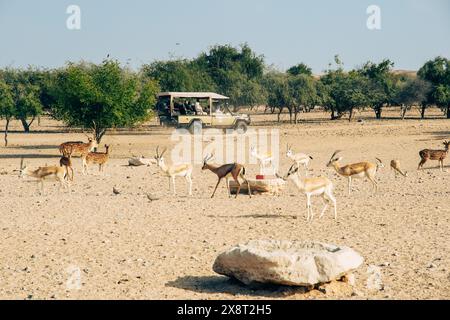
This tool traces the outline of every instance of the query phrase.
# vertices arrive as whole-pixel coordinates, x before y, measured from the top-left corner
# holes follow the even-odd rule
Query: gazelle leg
[[[423,166],[427,160],[428,159],[423,158],[419,163],[417,171],[418,170],[420,169],[423,168]]]
[[[219,179],[214,190],[212,195],[211,198],[213,198],[217,189],[218,186],[221,180],[221,178],[219,178]]]
[[[308,213],[309,221],[312,222],[313,218],[313,213],[311,205],[311,195],[309,194],[307,194],[307,201]]]
[[[248,189],[248,194],[251,199],[252,192],[251,191],[250,183],[249,182],[241,172],[240,177],[244,180],[242,181],[246,182]]]
[[[176,195],[176,191],[175,180],[175,176],[173,176],[172,179],[173,191],[174,195]]]
[[[378,191],[378,187],[377,183],[373,177],[369,175],[367,175],[367,178],[372,182],[373,186],[373,187],[376,193]]]
[[[323,199],[324,206],[319,217],[319,219],[323,217],[324,214],[328,208],[328,201],[329,201],[326,197],[324,193],[322,196],[322,201]]]
[[[348,194],[350,195],[351,193],[351,189],[352,179],[350,175],[348,178]]]
[[[235,178],[234,179],[238,185],[238,188],[237,189],[235,198],[237,198],[240,192],[241,186],[241,185],[237,177]]]
[[[192,181],[191,176],[187,175],[186,174],[186,179],[188,186],[188,190],[189,196],[192,196]]]
[[[328,194],[327,195],[333,204],[334,206],[334,219],[337,220],[337,205],[335,197],[331,194],[331,192]]]
[[[231,197],[231,193],[229,183],[229,179],[228,177],[224,178],[226,179],[226,184],[229,198]]]

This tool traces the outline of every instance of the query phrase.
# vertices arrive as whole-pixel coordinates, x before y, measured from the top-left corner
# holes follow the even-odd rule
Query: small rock
[[[156,201],[160,199],[152,194],[148,194],[148,192],[146,195],[148,199],[148,200],[152,201]]]
[[[113,192],[115,195],[119,195],[120,193],[120,191],[114,187],[113,188]]]

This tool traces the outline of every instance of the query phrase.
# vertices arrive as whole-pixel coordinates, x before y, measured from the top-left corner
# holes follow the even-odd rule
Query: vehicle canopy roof
[[[158,97],[162,97],[183,98],[190,98],[205,99],[209,99],[209,98],[217,100],[227,100],[230,98],[216,93],[210,92],[163,92],[158,94]]]

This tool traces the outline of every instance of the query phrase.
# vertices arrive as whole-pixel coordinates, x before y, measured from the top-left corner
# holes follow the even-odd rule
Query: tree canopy
[[[65,122],[68,126],[90,128],[94,130],[95,137],[99,143],[108,128],[123,127],[130,127],[151,117],[152,108],[156,102],[156,97],[159,87],[154,80],[141,81],[139,77],[127,69],[123,69],[117,61],[105,60],[102,64],[98,65],[82,63],[78,64],[70,64],[57,75],[54,88],[54,95],[56,102],[52,110],[55,117]]]

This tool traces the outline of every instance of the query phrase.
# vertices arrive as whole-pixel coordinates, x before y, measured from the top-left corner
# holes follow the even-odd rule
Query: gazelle
[[[372,182],[375,192],[378,190],[377,182],[375,180],[375,176],[379,168],[385,167],[380,159],[376,157],[377,164],[369,162],[361,162],[342,166],[338,163],[342,160],[342,157],[336,158],[334,157],[342,151],[339,150],[334,152],[329,161],[326,167],[333,167],[338,174],[344,177],[348,177],[348,194],[352,193],[351,192],[352,178],[357,178],[361,179],[366,177]]]
[[[73,181],[74,171],[73,171],[71,158],[72,154],[72,147],[70,147],[67,152],[66,149],[60,159],[60,167],[65,167],[66,173],[67,173],[65,178],[70,180]],[[69,173],[69,168],[71,173],[70,175]]]
[[[82,157],[93,150],[98,147],[98,144],[96,140],[90,137],[88,137],[88,141],[89,142],[85,143],[82,141],[72,141],[66,142],[62,144],[59,146],[59,150],[62,155],[67,154],[71,149],[72,154],[76,154]]]
[[[173,185],[173,194],[176,195],[175,178],[178,176],[185,177],[186,181],[188,185],[188,191],[190,196],[192,196],[192,175],[193,167],[190,163],[176,165],[166,166],[163,156],[167,149],[166,147],[159,155],[159,145],[156,149],[156,154],[155,159],[159,168],[169,179],[169,192],[171,188],[171,181]]]
[[[324,214],[328,208],[330,201],[334,207],[334,219],[337,219],[337,207],[336,200],[333,194],[333,184],[328,178],[324,177],[300,178],[298,175],[299,166],[295,164],[293,164],[288,171],[286,175],[282,177],[277,174],[278,177],[284,180],[291,179],[300,191],[306,195],[307,199],[307,221],[312,221],[314,215],[311,206],[311,197],[315,195],[321,196],[323,200],[325,205],[321,212],[319,218],[322,218]]]
[[[53,179],[59,182],[59,191],[63,187],[69,187],[69,184],[65,181],[65,177],[67,173],[65,167],[52,166],[40,167],[35,170],[31,170],[25,165],[22,157],[20,164],[20,169],[19,178],[23,178],[27,176],[34,178],[38,180],[38,188],[42,193],[44,188],[43,183],[44,185],[44,180],[49,180]]]
[[[109,160],[110,152],[109,154],[110,146],[105,144],[105,152],[90,152],[82,156],[83,166],[83,174],[86,174],[88,170],[88,165],[93,163],[94,164],[98,164],[99,166],[99,172],[103,172],[104,167],[105,165]]]
[[[313,157],[309,155],[302,153],[294,153],[294,152],[292,148],[288,143],[287,147],[287,151],[286,156],[294,162],[297,166],[298,167],[300,167],[300,165],[303,165],[305,170],[305,174],[307,177],[308,173],[308,167],[310,160],[313,160]]]
[[[203,162],[202,170],[209,170],[217,175],[218,180],[211,198],[213,198],[218,186],[223,178],[225,178],[229,197],[231,197],[231,194],[229,184],[229,177],[231,176],[238,185],[235,199],[238,196],[241,188],[241,185],[238,178],[240,177],[243,181],[247,183],[249,197],[251,198],[251,188],[249,183],[245,176],[245,167],[242,165],[237,163],[225,164],[221,166],[216,166],[208,164],[208,161],[212,159],[214,155],[206,155]]]
[[[419,154],[421,158],[421,160],[418,166],[418,170],[423,167],[423,166],[427,160],[438,160],[441,172],[442,172],[444,167],[443,162],[443,161],[447,156],[448,155],[450,142],[446,140],[442,142],[444,143],[445,149],[443,150],[437,150],[425,149],[420,151]]]
[[[259,154],[257,148],[254,146],[252,146],[250,150],[250,154],[257,159],[260,169],[260,173],[264,173],[264,169],[268,166],[272,167],[273,169],[273,157],[271,153],[265,154]]]
[[[400,166],[400,161],[395,159],[393,160],[391,160],[390,165],[391,170],[394,170],[395,178],[396,178],[398,174],[399,172],[402,176],[406,177],[408,176],[407,172],[403,172]]]

